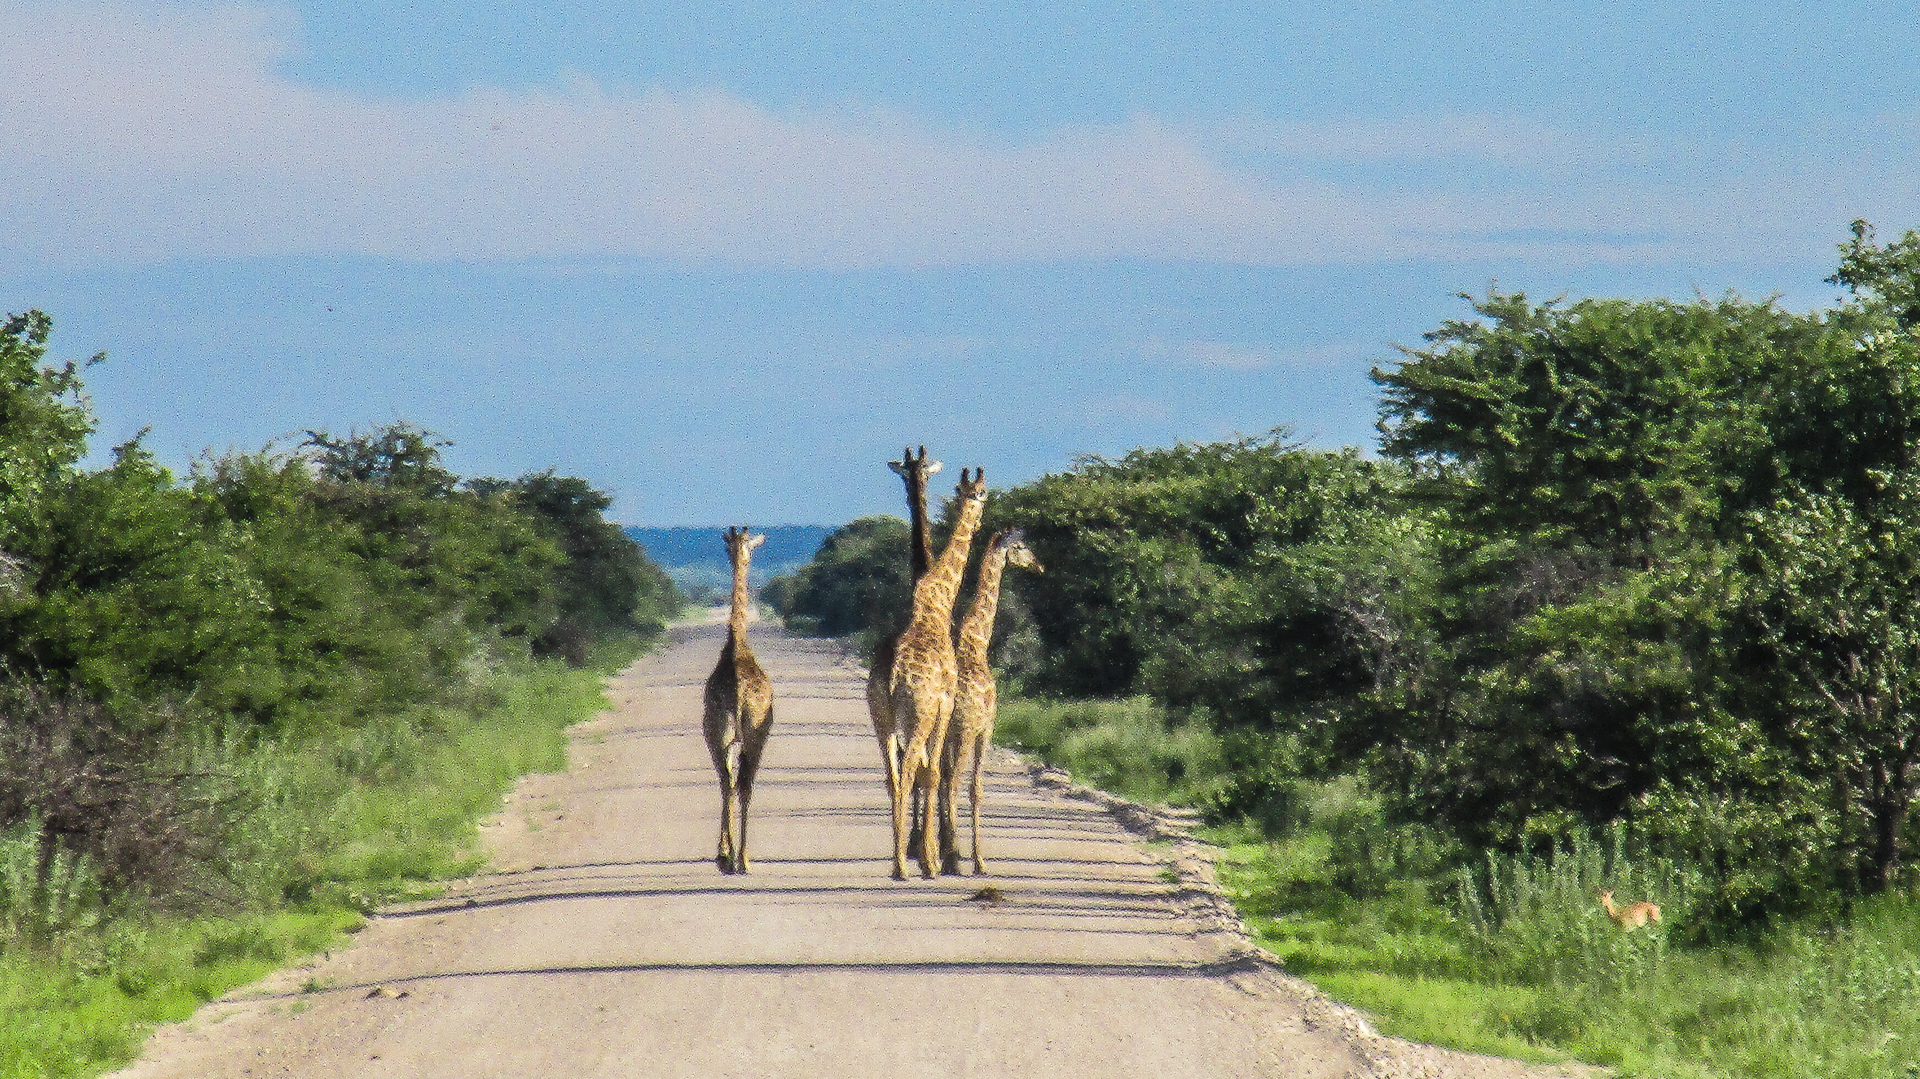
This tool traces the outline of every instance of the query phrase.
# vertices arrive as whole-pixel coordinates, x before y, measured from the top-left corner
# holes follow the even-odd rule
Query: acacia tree
[[[1857,218],[1850,227],[1851,240],[1841,245],[1842,259],[1840,267],[1827,281],[1847,288],[1869,308],[1881,312],[1903,330],[1920,327],[1920,230],[1909,230],[1899,239],[1883,245],[1876,243],[1873,225]]]
[[[1778,730],[1808,771],[1831,791],[1841,871],[1865,892],[1884,892],[1898,881],[1913,803],[1920,794],[1920,559],[1920,469],[1888,478],[1887,498],[1877,506],[1861,507],[1829,494],[1803,493],[1756,517],[1756,537],[1760,566],[1750,614],[1779,662],[1790,697]]]
[[[1010,586],[1038,644],[1011,669],[1031,690],[1072,695],[1146,694],[1180,712],[1203,714],[1227,734],[1250,799],[1264,798],[1269,779],[1331,765],[1349,739],[1350,702],[1372,681],[1371,668],[1404,645],[1395,623],[1382,615],[1419,578],[1425,538],[1419,523],[1385,513],[1401,471],[1357,454],[1305,449],[1280,428],[1263,437],[1136,450],[1118,459],[1084,457],[1071,469],[1013,489],[988,508],[989,527],[1021,527],[1049,572],[1025,576]],[[1009,639],[1019,639],[1024,626],[1008,625]]]
[[[656,633],[668,619],[678,614],[683,601],[671,580],[645,556],[638,544],[619,527],[602,516],[614,500],[579,477],[557,476],[551,469],[522,477],[508,485],[493,480],[467,484],[477,492],[496,486],[537,517],[566,557],[556,572],[558,610],[551,626],[535,637],[535,651],[562,656],[577,665],[586,662],[589,643],[606,635],[643,630]]]
[[[1681,304],[1666,301],[1588,300],[1568,306],[1530,303],[1524,294],[1496,294],[1472,303],[1477,319],[1447,321],[1394,370],[1373,370],[1382,391],[1382,453],[1410,465],[1415,496],[1444,510],[1457,529],[1489,542],[1509,541],[1534,549],[1584,552],[1614,567],[1647,569],[1658,559],[1661,540],[1718,519],[1728,503],[1751,497],[1755,456],[1768,442],[1763,419],[1750,409],[1755,383],[1765,383],[1803,335],[1805,320],[1769,304],[1729,299]]]
[[[46,364],[47,343],[52,320],[40,311],[29,311],[0,321],[0,531],[24,526],[42,508],[47,493],[65,480],[85,450],[85,441],[94,426],[81,395],[80,366],[72,362],[59,365]],[[9,545],[6,530],[0,532],[0,550]]]
[[[1575,821],[1597,823],[1631,814],[1637,800],[1682,772],[1723,787],[1742,785],[1748,738],[1731,738],[1710,690],[1715,675],[1713,594],[1699,587],[1717,565],[1714,545],[1729,514],[1767,484],[1764,417],[1754,412],[1753,386],[1766,384],[1802,334],[1801,320],[1772,306],[1729,299],[1686,304],[1608,300],[1533,305],[1522,295],[1495,294],[1473,305],[1478,319],[1447,322],[1395,370],[1373,372],[1383,391],[1383,450],[1410,470],[1409,497],[1433,514],[1437,563],[1432,602],[1413,614],[1429,647],[1376,689],[1375,774],[1395,788],[1410,813],[1451,826],[1472,842],[1516,843]]]
[[[1849,288],[1859,301],[1829,318],[1833,347],[1810,354],[1785,402],[1769,419],[1782,442],[1795,449],[1796,480],[1772,505],[1752,514],[1753,588],[1745,611],[1751,631],[1765,645],[1790,697],[1780,730],[1831,793],[1843,870],[1866,892],[1894,887],[1912,837],[1912,808],[1920,793],[1920,231],[1883,246],[1874,243],[1872,226],[1856,220],[1833,281]]]

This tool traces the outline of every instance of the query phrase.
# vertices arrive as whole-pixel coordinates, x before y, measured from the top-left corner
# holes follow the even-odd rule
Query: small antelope
[[[1644,901],[1632,903],[1623,907],[1614,905],[1612,890],[1603,889],[1598,892],[1601,905],[1608,916],[1624,930],[1632,930],[1648,924],[1661,922],[1661,911],[1659,906],[1653,903]]]

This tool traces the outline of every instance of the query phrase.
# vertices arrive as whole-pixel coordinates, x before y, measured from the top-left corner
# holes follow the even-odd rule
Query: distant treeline
[[[687,566],[703,566],[730,570],[730,563],[721,539],[725,524],[712,526],[628,527],[626,533],[642,546],[650,559],[667,571]],[[833,528],[817,525],[753,525],[754,531],[768,537],[756,553],[753,565],[790,566],[806,563],[817,551],[820,543]]]
[[[641,545],[649,558],[667,573],[692,603],[723,603],[730,587],[732,568],[721,539],[725,525],[708,526],[628,527],[625,533]],[[770,525],[753,527],[768,538],[756,553],[749,570],[755,585],[803,565],[814,555],[832,528],[818,525]]]
[[[1003,674],[1027,695],[1074,698],[1144,695],[1220,734],[1227,770],[1208,807],[1225,816],[1268,810],[1296,781],[1356,772],[1400,818],[1438,828],[1463,852],[1541,850],[1605,827],[1705,874],[1703,909],[1726,926],[1913,884],[1920,772],[1920,232],[1883,246],[1859,223],[1832,280],[1852,298],[1806,315],[1747,299],[1536,301],[1493,292],[1372,377],[1382,390],[1380,459],[1305,449],[1285,434],[1092,458],[994,497],[984,531],[1021,526],[1047,572],[1009,576],[998,641]],[[864,519],[835,532],[812,564],[766,590],[793,627],[832,634],[890,632],[906,607],[906,527],[894,519]]]
[[[247,797],[214,796],[189,769],[164,773],[190,744],[298,743],[454,702],[479,673],[520,656],[552,656],[580,665],[598,640],[657,632],[681,602],[670,581],[604,513],[610,500],[584,480],[542,472],[512,480],[462,479],[446,469],[433,436],[407,423],[342,435],[313,431],[295,448],[204,458],[182,479],[160,465],[137,438],[114,449],[111,465],[91,471],[79,466],[93,422],[83,397],[80,365],[47,363],[48,318],[32,311],[0,327],[0,835],[30,823],[39,831],[43,871],[68,855],[85,855],[113,889],[162,889],[181,856],[218,860],[219,821],[247,811]]]

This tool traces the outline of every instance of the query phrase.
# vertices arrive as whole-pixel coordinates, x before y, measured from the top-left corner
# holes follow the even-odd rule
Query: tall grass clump
[[[1213,794],[1223,779],[1222,742],[1203,720],[1178,718],[1147,697],[1116,700],[1052,701],[1016,698],[1001,704],[994,738],[999,744],[1033,753],[1048,763],[1065,769],[1081,781],[1141,801],[1197,805]]]
[[[62,933],[98,924],[105,907],[105,894],[96,865],[84,855],[46,844],[41,818],[33,816],[0,833],[0,942],[46,942]]]
[[[1619,827],[1599,833],[1577,832],[1540,854],[1484,852],[1476,864],[1455,870],[1453,897],[1464,928],[1487,961],[1490,975],[1515,984],[1547,984],[1564,981],[1590,983],[1608,989],[1629,989],[1661,976],[1670,933],[1698,934],[1702,877],[1698,872],[1634,848]],[[1649,901],[1661,908],[1663,920],[1638,932],[1623,932],[1597,904],[1601,890],[1615,892],[1622,900]]]

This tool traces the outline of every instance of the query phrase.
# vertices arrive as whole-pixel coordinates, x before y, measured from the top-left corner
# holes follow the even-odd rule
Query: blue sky
[[[110,354],[89,376],[104,447],[150,426],[149,445],[178,468],[198,454],[408,418],[445,435],[461,472],[507,475],[556,466],[612,491],[619,519],[644,524],[831,522],[897,509],[899,485],[881,463],[908,441],[1009,484],[1068,466],[1075,455],[1290,426],[1320,446],[1371,443],[1375,396],[1365,374],[1494,282],[1535,295],[1776,295],[1796,309],[1831,302],[1835,246],[1855,216],[1893,235],[1920,222],[1920,17],[1904,4],[1531,3],[1002,5],[989,12],[926,4],[647,5],[614,3],[157,4],[0,1],[0,308],[48,310],[59,355]]]

